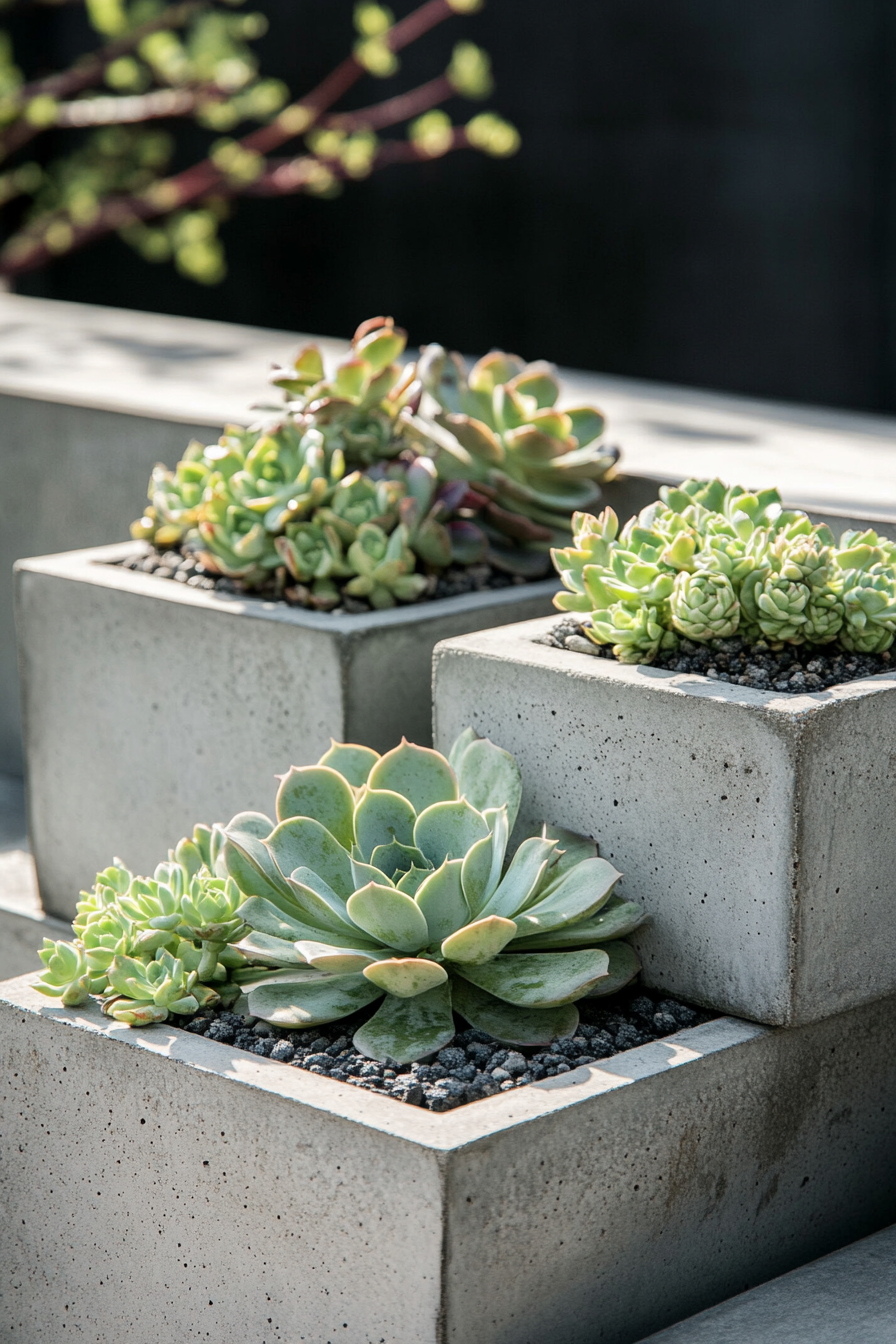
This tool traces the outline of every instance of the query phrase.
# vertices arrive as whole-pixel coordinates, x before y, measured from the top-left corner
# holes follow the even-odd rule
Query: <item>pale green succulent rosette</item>
[[[169,1012],[186,1013],[234,1000],[240,988],[230,983],[230,970],[245,967],[246,959],[231,946],[247,929],[237,912],[244,896],[226,874],[213,875],[224,842],[222,832],[198,825],[190,838],[183,839],[149,879],[133,875],[119,860],[98,875],[94,890],[82,893],[73,925],[74,943],[46,944],[42,958],[47,968],[35,988],[70,1005],[84,1003],[88,994],[103,995],[109,1016],[133,1025],[165,1020]]]
[[[348,551],[348,561],[356,576],[344,586],[348,595],[365,598],[376,610],[393,607],[398,602],[411,602],[419,598],[428,585],[426,577],[415,572],[415,558],[409,546],[407,529],[401,523],[389,536],[374,523],[364,523],[358,530],[358,534]]]
[[[618,531],[615,515],[577,515],[575,545],[552,553],[565,590],[553,599],[560,610],[590,614],[590,638],[610,645],[623,662],[650,662],[665,648],[674,648],[676,633],[698,642],[739,634],[747,646],[764,639],[772,644],[829,644],[839,639],[845,648],[863,652],[883,652],[896,634],[896,544],[880,539],[873,530],[843,533],[838,549],[830,529],[797,510],[784,510],[777,490],[752,493],[716,481],[687,481],[677,488],[662,487],[661,497]]]
[[[316,766],[292,770],[280,781],[276,823],[257,813],[240,814],[226,828],[225,864],[247,899],[238,913],[253,930],[239,945],[241,952],[271,968],[235,973],[247,992],[250,1013],[278,1026],[303,1027],[338,1020],[382,1000],[374,1015],[353,1033],[356,1048],[374,1058],[406,1063],[440,1049],[455,1035],[454,1007],[473,1025],[516,1044],[539,1044],[576,1029],[575,1001],[609,982],[615,988],[637,974],[638,960],[628,945],[601,946],[630,932],[643,920],[638,908],[612,897],[619,875],[588,840],[547,830],[524,841],[508,864],[507,845],[522,795],[518,766],[509,755],[467,729],[448,757],[407,743],[382,756],[365,747],[335,744]]]
[[[850,571],[845,578],[843,593],[844,620],[839,639],[846,649],[856,653],[877,654],[884,652],[892,646],[896,632],[896,575],[891,568],[875,564],[867,571]]]
[[[677,575],[670,601],[672,622],[677,632],[693,640],[705,640],[731,637],[737,630],[740,617],[740,606],[730,579],[724,574],[699,572],[693,574],[683,571]]]

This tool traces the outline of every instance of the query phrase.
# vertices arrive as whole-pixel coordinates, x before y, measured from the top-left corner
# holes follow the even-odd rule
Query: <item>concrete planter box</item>
[[[555,617],[448,641],[436,650],[434,664],[436,742],[443,747],[467,721],[518,757],[525,783],[520,825],[548,820],[597,837],[603,854],[626,874],[619,890],[651,912],[654,924],[633,937],[643,957],[645,982],[720,1009],[771,1024],[800,1024],[896,992],[895,828],[892,821],[896,763],[896,671],[803,697],[751,690],[696,676],[622,664],[536,644]]]
[[[218,595],[109,564],[141,547],[127,544],[22,561],[17,565],[17,619],[27,762],[29,829],[44,909],[71,918],[79,892],[117,854],[139,872],[149,871],[196,821],[222,821],[245,809],[271,810],[277,772],[320,758],[331,739],[362,741],[384,752],[406,737],[425,744],[431,736],[431,654],[436,642],[450,636],[548,612],[555,580],[354,616],[309,612],[258,599]]]
[[[25,1341],[57,1337],[60,1321],[86,1339],[228,1338],[254,1344],[344,1341],[396,1344],[624,1344],[894,1221],[896,1167],[880,1159],[896,1142],[896,1059],[890,1046],[894,1003],[873,1005],[796,1031],[778,1032],[726,1018],[554,1079],[438,1116],[166,1027],[134,1032],[111,1023],[95,1008],[66,1011],[37,996],[25,977],[0,989],[0,1037],[4,1042],[0,1334]]]

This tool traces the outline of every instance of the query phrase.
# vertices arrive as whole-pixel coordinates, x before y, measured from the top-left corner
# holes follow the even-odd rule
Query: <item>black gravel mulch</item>
[[[504,1046],[476,1028],[462,1031],[429,1062],[393,1067],[367,1059],[353,1048],[350,1037],[362,1019],[361,1015],[334,1024],[297,1031],[275,1028],[252,1017],[225,1011],[205,1013],[172,1021],[185,1030],[313,1073],[386,1095],[407,1104],[441,1112],[590,1064],[689,1027],[713,1020],[718,1014],[689,1006],[659,993],[636,987],[604,1000],[584,1000],[579,1003],[580,1023],[575,1036],[554,1042],[548,1050]]]
[[[147,554],[112,563],[137,571],[204,590],[233,595],[245,595],[269,601],[282,601],[291,606],[308,607],[307,591],[287,576],[285,570],[275,571],[270,579],[260,587],[249,589],[239,580],[214,574],[192,555],[178,550],[160,551],[152,550]],[[486,563],[465,566],[451,566],[440,573],[431,575],[428,588],[414,604],[477,592],[523,586],[529,581],[521,576],[507,574]],[[335,614],[358,614],[372,610],[367,601],[345,594],[340,606],[332,609]]]
[[[896,666],[889,651],[879,655],[850,654],[837,645],[819,646],[788,646],[776,651],[761,641],[749,647],[736,637],[714,640],[705,646],[682,638],[678,650],[658,655],[652,666],[674,672],[704,675],[711,679],[760,690],[791,694],[817,692],[832,686],[894,670]],[[572,616],[559,621],[539,643],[616,661],[610,645],[595,645],[585,634],[584,625]]]

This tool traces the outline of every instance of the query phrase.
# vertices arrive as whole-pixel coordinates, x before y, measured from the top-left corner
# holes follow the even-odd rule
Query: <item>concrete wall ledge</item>
[[[892,1344],[896,1319],[896,1227],[892,1227],[779,1278],[646,1339],[642,1344]]]
[[[896,905],[892,900],[896,834],[890,820],[896,773],[896,671],[800,697],[754,690],[696,676],[619,663],[538,644],[556,617],[455,638],[437,646],[434,657],[435,740],[442,749],[467,722],[518,757],[525,782],[519,828],[546,820],[595,836],[604,855],[626,874],[619,890],[648,909],[654,922],[632,938],[642,955],[646,982],[737,1015],[779,1025],[799,1024],[896,991]]]
[[[230,1338],[261,1344],[277,1339],[437,1344],[453,1339],[493,1344],[626,1344],[893,1221],[896,1210],[896,1170],[879,1159],[896,1141],[896,1059],[888,1048],[894,1003],[872,1005],[802,1029],[780,1032],[725,1018],[564,1076],[438,1116],[172,1029],[128,1030],[103,1018],[97,1007],[62,1010],[35,993],[27,976],[0,988],[3,1100],[0,1324],[25,1339],[54,1338],[63,1305],[69,1330],[151,1344],[162,1334]]]

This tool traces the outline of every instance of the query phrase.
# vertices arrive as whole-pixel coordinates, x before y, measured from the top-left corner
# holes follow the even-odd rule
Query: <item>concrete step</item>
[[[892,1344],[896,1338],[896,1225],[738,1296],[649,1337],[641,1344]]]

